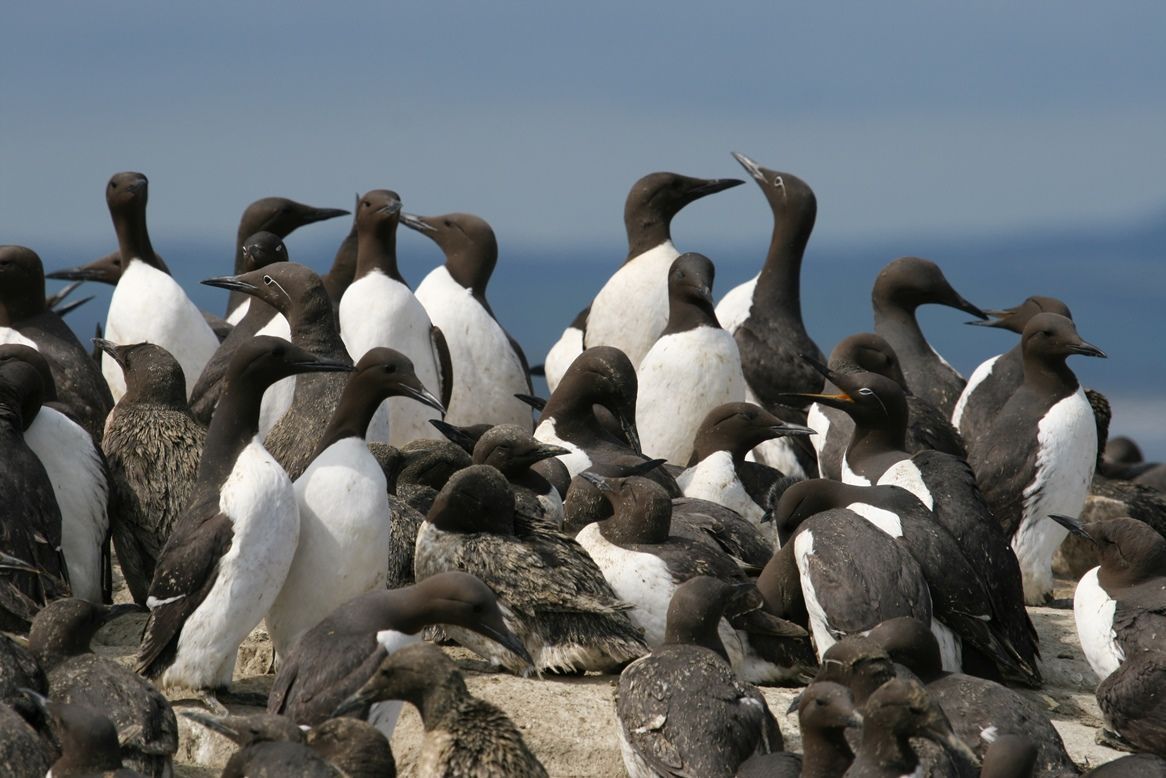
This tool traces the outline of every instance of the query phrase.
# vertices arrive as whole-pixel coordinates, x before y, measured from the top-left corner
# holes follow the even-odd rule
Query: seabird
[[[25,441],[40,460],[49,477],[61,516],[61,544],[69,570],[69,582],[73,595],[95,602],[107,601],[109,594],[106,578],[109,562],[109,479],[103,455],[89,432],[68,416],[50,405],[56,401],[57,394],[49,364],[40,351],[21,345],[0,345],[0,361],[21,360],[34,367],[40,375],[43,403],[31,418],[26,415],[23,420],[26,426]]]
[[[112,538],[123,576],[135,602],[144,606],[158,557],[180,512],[186,507],[195,479],[206,436],[206,428],[194,419],[187,403],[182,367],[163,347],[148,343],[117,345],[101,338],[94,343],[120,365],[126,382],[126,391],[109,416],[102,446],[108,465],[111,485],[110,524]]]
[[[696,430],[708,412],[723,403],[745,401],[745,382],[736,341],[718,323],[712,304],[712,288],[715,272],[712,262],[701,254],[687,253],[673,261],[667,277],[669,316],[661,335],[643,357],[637,369],[639,385],[636,407],[636,421],[644,453],[683,467],[690,462]]]
[[[560,337],[547,353],[543,367],[543,373],[547,382],[549,391],[553,392],[557,387],[563,376],[572,363],[583,351],[583,333],[590,310],[589,306],[579,312],[567,327]]]
[[[1028,683],[1033,681],[1034,671],[1011,644],[997,614],[989,586],[982,573],[966,556],[958,541],[913,494],[897,486],[860,486],[819,479],[793,484],[782,497],[786,505],[778,504],[779,512],[797,500],[796,515],[808,516],[827,510],[845,509],[861,516],[896,541],[918,564],[930,594],[934,619],[929,625],[941,645],[944,670],[957,671],[966,666],[974,672],[986,666],[992,676]],[[964,666],[964,655],[970,653],[969,663]]]
[[[238,647],[266,613],[282,585],[295,552],[299,520],[294,490],[288,476],[258,440],[258,413],[263,390],[279,378],[311,371],[351,371],[348,363],[324,359],[277,338],[258,337],[238,349],[228,369],[223,395],[212,419],[191,498],[176,522],[158,561],[146,604],[151,610],[136,661],[137,670],[167,686],[182,685],[197,691],[212,708],[221,708],[212,694],[230,685]]]
[[[140,778],[142,774],[135,770],[124,767],[116,727],[99,709],[85,705],[51,701],[36,693],[28,692],[29,696],[39,708],[59,747],[60,756],[51,766],[46,775],[66,778],[99,775],[105,778]]]
[[[566,449],[538,441],[521,425],[497,425],[484,432],[474,446],[473,455],[474,464],[488,465],[495,468],[507,478],[514,496],[516,516],[539,518],[557,529],[563,525],[563,503],[556,488],[545,478],[533,469],[534,464],[568,453]]]
[[[166,348],[182,364],[188,395],[220,341],[203,315],[169,273],[168,268],[152,247],[146,225],[148,181],[142,173],[125,172],[113,175],[106,188],[106,199],[118,238],[118,252],[83,267],[46,274],[48,278],[67,280],[92,280],[115,285],[105,323],[104,338],[116,343],[153,342]],[[125,392],[125,386],[120,367],[111,359],[102,359],[102,370],[115,402]]]
[[[863,710],[862,740],[853,764],[847,773],[858,778],[895,777],[913,775],[919,766],[919,759],[909,740],[917,737],[926,738],[941,746],[950,754],[959,754],[971,767],[979,767],[979,760],[963,741],[956,736],[942,710],[918,681],[897,678],[890,680],[871,694]]]
[[[321,277],[334,308],[338,311],[340,301],[344,293],[354,278],[356,269],[358,236],[357,225],[361,197],[360,193],[354,193],[353,219],[349,231],[339,246],[329,270]]]
[[[1127,778],[1127,776],[1139,776],[1139,778],[1166,778],[1166,757],[1149,754],[1136,754],[1124,756],[1098,766],[1084,773],[1083,778]]]
[[[244,297],[246,301],[234,308],[234,312],[245,311],[235,322],[232,329],[207,363],[190,394],[190,407],[196,418],[203,424],[208,424],[222,390],[222,379],[231,357],[239,345],[260,333],[290,340],[290,329],[286,319],[276,309],[259,297],[232,288],[230,292],[232,301],[237,294]],[[288,262],[288,252],[281,238],[271,232],[259,232],[244,240],[241,247],[242,262],[236,262],[238,269],[236,276],[262,268],[277,262]],[[276,416],[265,424],[261,421],[261,431],[266,433],[290,403],[295,380],[286,385],[286,399],[280,405],[268,400],[267,406],[276,405],[280,410],[268,412]]]
[[[411,360],[421,383],[437,392],[445,407],[449,407],[454,378],[448,349],[441,331],[432,322],[424,307],[405,282],[398,269],[396,251],[396,235],[401,207],[399,195],[388,190],[372,190],[361,197],[357,210],[358,251],[355,278],[344,293],[338,309],[341,335],[352,358],[358,359],[371,348],[381,346],[397,349]],[[441,437],[427,421],[442,415],[431,408],[424,408],[407,399],[390,399],[377,414],[368,433],[369,440],[386,442],[399,446],[416,439]]]
[[[51,743],[50,737],[41,734],[30,721],[41,727],[41,712],[28,702],[26,695],[20,695],[20,699],[9,702],[0,702],[0,762],[13,771],[13,778],[41,778],[46,775],[59,753]]]
[[[282,313],[289,324],[291,342],[301,349],[333,361],[352,364],[336,326],[332,308],[319,276],[305,266],[291,262],[280,262],[240,276],[208,279],[203,284],[241,290],[266,301]],[[286,411],[280,414],[271,406],[281,400],[273,400],[271,387],[263,395],[259,433],[264,445],[293,480],[303,474],[330,419],[346,383],[345,376],[329,373],[284,378],[294,380],[294,393]],[[264,434],[262,417],[276,420],[270,430]]]
[[[849,689],[837,683],[826,681],[817,681],[807,686],[794,700],[788,712],[797,711],[803,754],[798,755],[786,753],[763,756],[755,755],[742,764],[737,774],[741,778],[799,778],[803,776],[842,776],[853,761],[854,755],[846,736],[847,730],[861,727],[862,717],[855,707]]]
[[[837,394],[812,396],[817,402],[843,410],[855,421],[855,431],[843,459],[843,481],[859,485],[899,485],[916,496],[934,515],[936,521],[958,540],[963,552],[975,569],[985,571],[984,578],[989,587],[1000,624],[1010,644],[1034,673],[1028,684],[1039,684],[1037,635],[1024,608],[1023,583],[1017,559],[1009,545],[1007,535],[992,514],[966,461],[940,451],[921,451],[909,456],[905,449],[907,406],[904,390],[892,380],[871,372],[840,374],[823,367],[825,377],[840,390]]]
[[[629,616],[629,605],[617,597],[598,566],[576,541],[546,525],[532,524],[522,536],[516,535],[514,499],[505,477],[491,466],[475,465],[456,473],[440,492],[418,533],[414,565],[418,581],[440,572],[459,569],[479,577],[497,593],[511,629],[520,637],[534,660],[535,671],[611,671],[647,652],[642,632]],[[480,637],[463,629],[446,631],[460,643],[483,655]],[[514,673],[528,669],[504,655],[501,662]]]
[[[122,760],[131,768],[149,776],[160,778],[171,774],[173,757],[178,748],[178,728],[174,713],[168,701],[151,683],[117,660],[92,653],[90,643],[99,629],[119,612],[111,608],[72,597],[52,602],[38,613],[29,633],[29,648],[47,674],[49,697],[56,702],[87,706],[103,713],[116,727]]]
[[[1058,314],[1040,313],[1027,323],[1023,337],[1024,381],[996,412],[990,425],[967,436],[968,460],[992,512],[1011,540],[1023,575],[1026,604],[1034,605],[1048,602],[1053,596],[1052,558],[1068,531],[1046,517],[1053,513],[1077,516],[1083,508],[1097,461],[1098,439],[1094,413],[1078,381],[1065,362],[1070,355],[1105,357],[1101,350],[1081,339],[1072,321]]]
[[[0,629],[23,633],[27,630],[36,612],[51,600],[69,594],[67,566],[61,547],[61,515],[47,471],[25,440],[24,417],[30,417],[41,404],[42,380],[37,370],[23,361],[0,362],[0,462],[0,493],[5,497],[0,503],[0,546],[6,554],[0,565]]]
[[[61,401],[95,439],[100,442],[105,418],[113,405],[113,399],[100,371],[74,333],[45,302],[45,276],[40,258],[33,250],[20,246],[0,246],[0,343],[22,343],[40,351],[48,362]]]
[[[1022,342],[1018,341],[1012,349],[982,362],[972,373],[952,412],[951,421],[963,435],[972,435],[975,431],[989,428],[994,416],[1024,380]],[[1030,318],[1042,312],[1057,313],[1069,319],[1073,318],[1067,305],[1058,299],[1044,296],[1031,296],[1019,305],[1009,309],[984,311],[992,318],[967,322],[973,325],[1009,331],[1021,336]]]
[[[636,421],[638,385],[635,369],[625,354],[616,348],[599,346],[588,349],[576,359],[546,403],[533,436],[542,442],[566,448],[570,453],[559,457],[571,477],[597,466],[642,465],[650,460],[641,453]],[[661,468],[654,467],[644,475],[657,481],[673,496],[680,496],[681,492],[673,477]],[[623,434],[622,439],[612,434],[598,418],[595,406],[603,408],[614,420]]]
[[[842,636],[864,633],[885,620],[899,616],[910,616],[931,625],[933,610],[931,595],[923,572],[915,558],[887,532],[863,515],[864,508],[831,507],[839,501],[829,499],[829,481],[803,481],[789,487],[781,497],[773,513],[782,547],[792,544],[803,596],[819,659]],[[893,524],[896,517],[885,511],[877,516],[884,523]]]
[[[619,739],[625,767],[632,778],[655,776],[686,775],[729,778],[737,774],[738,767],[755,752],[766,754],[783,750],[782,736],[764,698],[755,688],[739,680],[731,666],[717,631],[723,616],[741,608],[761,608],[760,597],[750,602],[742,597],[739,588],[716,578],[698,575],[676,588],[669,603],[664,641],[648,655],[627,666],[621,674],[614,701],[619,722]]]
[[[752,522],[759,523],[764,515],[764,499],[773,483],[784,477],[783,473],[765,465],[745,460],[746,454],[762,442],[790,435],[809,435],[813,431],[803,426],[784,424],[779,418],[753,403],[737,402],[720,405],[710,410],[696,431],[692,458],[687,469],[676,478],[686,497],[707,500],[731,509]]]
[[[430,272],[417,288],[416,298],[424,307],[432,322],[444,335],[455,377],[444,421],[454,424],[516,424],[530,430],[531,424],[530,409],[514,394],[528,394],[532,391],[526,357],[518,344],[498,322],[486,297],[486,290],[498,258],[498,247],[493,230],[484,220],[471,214],[454,213],[429,217],[403,214],[400,222],[433,240],[444,251],[445,263]]]
[[[927,626],[913,619],[899,618],[878,625],[869,635],[870,639],[881,646],[895,662],[907,668],[924,683],[931,698],[940,705],[957,735],[986,763],[993,742],[1007,736],[1021,735],[1034,746],[1037,765],[1033,775],[1037,778],[1060,778],[1077,774],[1077,770],[1065,747],[1063,740],[1043,707],[1017,692],[994,681],[965,674],[944,672],[941,667],[939,644]]]
[[[1156,647],[1148,648],[1142,645],[1131,651],[1119,667],[1099,684],[1096,693],[1098,704],[1116,738],[1103,730],[1097,739],[1103,744],[1152,753],[1166,758],[1166,651],[1161,650],[1160,639]]]
[[[719,547],[671,535],[672,503],[660,485],[639,476],[616,479],[606,478],[589,472],[583,476],[602,490],[614,508],[614,516],[583,527],[576,538],[598,566],[618,598],[632,604],[631,619],[643,629],[648,646],[654,648],[664,642],[669,603],[678,586],[696,576],[707,575],[748,588],[750,582],[735,560]],[[763,610],[748,610],[719,621],[719,635],[733,666],[746,682],[787,682],[802,677],[803,665],[798,647],[808,643],[805,630]]]
[[[829,369],[839,373],[866,371],[878,374],[895,381],[905,391],[908,411],[905,450],[910,453],[926,450],[938,450],[960,458],[967,458],[962,438],[943,413],[932,403],[923,397],[910,393],[896,354],[884,338],[874,333],[859,333],[846,337],[836,345],[830,356]],[[845,412],[820,403],[813,403],[808,414],[808,424],[818,434],[810,440],[816,449],[819,472],[824,477],[842,480],[841,459],[853,435],[854,423]],[[838,389],[829,383],[822,391],[830,395]]]
[[[910,391],[928,400],[943,412],[945,416],[949,416],[965,385],[964,379],[929,345],[916,320],[916,310],[920,305],[937,304],[955,308],[982,319],[988,318],[982,311],[958,294],[935,263],[915,257],[903,257],[893,261],[883,268],[877,277],[872,292],[875,331],[888,342],[898,357]]]
[[[429,775],[494,775],[518,778],[546,778],[546,770],[526,745],[519,731],[505,714],[492,704],[476,698],[467,691],[462,673],[441,650],[429,644],[422,643],[403,648],[384,658],[372,676],[363,686],[336,709],[335,716],[384,700],[403,700],[415,706],[419,712],[425,732],[417,762],[422,773]]]
[[[734,152],[733,156],[758,184],[772,212],[773,230],[766,258],[759,275],[732,289],[717,306],[716,315],[722,326],[736,339],[747,386],[746,399],[776,413],[790,417],[783,420],[805,424],[805,411],[792,412],[780,404],[776,395],[787,392],[818,392],[822,386],[822,377],[798,357],[804,354],[823,362],[822,352],[804,329],[800,299],[800,273],[804,252],[814,226],[817,208],[815,195],[809,185],[796,176],[763,167],[744,155]],[[797,444],[804,442],[779,439],[761,444],[755,454],[760,461],[789,473],[804,476],[813,472],[813,457]]]
[[[701,179],[670,173],[663,172],[646,175],[634,184],[626,200],[624,215],[629,247],[626,261],[608,280],[591,303],[582,342],[587,350],[600,344],[621,349],[637,367],[664,330],[669,320],[668,279],[674,261],[680,255],[672,243],[670,229],[672,220],[683,207],[700,198],[745,183],[738,179]]]
[[[183,716],[229,739],[239,747],[223,768],[223,776],[261,776],[294,775],[303,778],[341,778],[342,773],[306,744],[306,734],[290,720],[281,716],[265,713],[246,715],[208,715],[196,710],[182,710]]]
[[[1100,681],[1120,667],[1125,657],[1139,650],[1160,648],[1162,638],[1166,633],[1166,540],[1145,523],[1125,517],[1082,523],[1072,517],[1054,514],[1051,518],[1066,531],[1079,535],[1097,546],[1101,563],[1085,574],[1078,583],[1073,598],[1075,621],[1082,651]]]
[[[389,742],[385,735],[368,723],[354,718],[343,717],[330,719],[306,731],[306,743],[310,748],[336,768],[347,778],[396,778],[396,764]]]
[[[466,573],[453,571],[434,575],[412,586],[368,592],[347,602],[306,633],[292,647],[279,666],[269,697],[267,711],[287,715],[298,724],[315,727],[330,717],[337,706],[370,679],[387,655],[421,640],[421,631],[437,624],[459,626],[488,638],[486,659],[509,652],[529,664],[531,659],[519,638],[505,624],[504,615],[492,590],[484,582]],[[401,705],[392,703],[373,705],[372,718],[386,737],[391,736]],[[359,715],[366,718],[371,712],[366,708]]]
[[[257,233],[264,232],[271,233],[281,239],[286,238],[299,227],[349,214],[348,210],[314,207],[282,197],[265,197],[249,204],[241,216],[237,232],[234,265],[234,274],[239,275],[255,268],[244,247],[246,241]],[[251,303],[251,298],[237,291],[232,291],[228,300],[226,321],[235,327],[244,318]]]
[[[283,657],[298,637],[349,599],[384,585],[390,540],[390,508],[385,475],[365,443],[364,435],[376,410],[387,397],[406,397],[440,410],[442,404],[419,381],[408,358],[395,350],[379,347],[371,349],[358,361],[307,469],[293,484],[299,509],[299,537],[294,557],[285,580],[264,621],[278,657]]]

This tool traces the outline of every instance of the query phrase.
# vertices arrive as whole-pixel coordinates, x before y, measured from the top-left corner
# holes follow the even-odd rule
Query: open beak
[[[253,294],[259,289],[252,284],[242,280],[237,276],[224,276],[205,279],[200,282],[205,285],[241,292],[247,294]]]
[[[998,309],[994,310],[986,310],[982,311],[989,318],[979,319],[967,322],[968,325],[1007,329],[1010,326],[1009,317],[1016,313],[1016,309]]]

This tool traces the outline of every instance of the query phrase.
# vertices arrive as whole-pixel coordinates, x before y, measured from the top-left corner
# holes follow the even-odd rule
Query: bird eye
[[[385,372],[391,374],[395,373],[397,370],[397,366],[393,364],[385,365]]]
[[[274,283],[274,280],[269,275],[265,275],[263,278],[263,283],[266,285],[270,285]]]
[[[868,387],[864,387],[859,389],[858,394],[862,396],[874,396],[874,391]]]
[[[117,185],[116,181],[111,181],[110,184],[110,188],[116,189]]]
[[[284,245],[280,244],[276,246],[275,251],[278,253],[282,253],[284,250]]]
[[[362,208],[366,208],[370,207],[371,203],[370,202],[366,200],[361,203]]]

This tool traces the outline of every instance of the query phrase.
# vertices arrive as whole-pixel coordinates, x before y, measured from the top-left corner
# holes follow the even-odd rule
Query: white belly
[[[62,549],[66,560],[73,596],[100,604],[102,596],[102,549],[109,526],[107,510],[108,486],[102,462],[88,433],[65,415],[49,407],[42,407],[24,438],[47,471],[62,517]]]
[[[177,685],[196,689],[225,687],[230,684],[239,645],[262,619],[280,591],[294,556],[299,534],[299,515],[293,486],[283,470],[255,437],[240,455],[220,494],[219,509],[234,519],[232,545],[220,561],[214,584],[204,600],[184,624],[179,638],[175,660],[162,676],[163,686]]]
[[[1094,567],[1083,576],[1076,587],[1074,598],[1074,615],[1082,651],[1099,680],[1103,680],[1119,667],[1124,658],[1124,653],[1117,643],[1113,625],[1116,602],[1107,594],[1098,581],[1099,567]]]
[[[979,386],[990,375],[994,365],[1001,355],[997,355],[981,363],[973,372],[966,384],[953,410],[951,421],[953,427],[966,435],[969,431],[961,430],[960,425],[963,414],[969,403],[973,394]]]
[[[718,451],[682,473],[676,479],[684,495],[690,498],[707,500],[731,509],[755,524],[760,524],[764,512],[754,501],[745,489],[738,476],[730,454],[725,451]]]
[[[412,361],[416,375],[423,385],[435,395],[441,396],[442,388],[438,375],[439,369],[431,331],[431,322],[423,306],[407,287],[375,270],[355,281],[345,292],[339,307],[339,316],[342,338],[354,363],[373,347],[388,347],[398,350]],[[428,421],[442,418],[437,411],[410,398],[396,397],[384,402],[370,425],[367,437],[370,441],[387,442],[398,447],[417,439],[445,439]]]
[[[549,350],[544,361],[544,371],[549,391],[553,393],[562,377],[573,362],[583,352],[583,331],[574,327],[568,327],[557,342]]]
[[[417,289],[416,298],[424,307],[433,324],[441,330],[448,346],[455,379],[445,422],[465,426],[482,423],[496,424],[517,424],[527,430],[531,429],[531,408],[513,395],[529,393],[526,373],[505,332],[468,290],[453,279],[443,265],[431,272]],[[439,388],[427,386],[431,391],[438,392]]]
[[[807,426],[814,430],[815,434],[809,437],[815,451],[816,456],[820,461],[824,449],[826,445],[830,427],[829,417],[822,410],[822,406],[816,402],[809,406],[807,417]]]
[[[826,613],[818,597],[808,573],[808,561],[814,550],[814,541],[811,531],[803,531],[794,539],[794,549],[804,601],[806,606],[817,655],[820,661],[826,651],[837,641],[828,625]]]
[[[1076,393],[1060,401],[1051,408],[1038,425],[1038,451],[1033,479],[1023,493],[1024,506],[1022,519],[1012,541],[1023,577],[1026,605],[1040,605],[1053,588],[1051,559],[1069,531],[1047,517],[1051,514],[1078,516],[1082,511],[1096,465],[1097,439],[1094,414],[1081,388]]]
[[[637,425],[644,455],[667,459],[671,464],[686,466],[691,455],[696,430],[710,410],[724,403],[744,401],[746,388],[737,346],[731,335],[721,329],[704,326],[692,330],[665,336],[652,347],[638,369],[639,385],[636,413]]]
[[[291,406],[293,400],[296,376],[281,379],[269,386],[262,398],[259,423],[259,435],[262,440]],[[289,321],[281,314],[277,314],[255,334],[280,338],[290,342],[291,338]]]
[[[404,703],[400,699],[374,703],[370,708],[368,721],[390,740],[394,730]],[[421,639],[419,634],[410,634],[389,630],[377,632],[377,641],[386,651],[390,655],[403,648],[416,643]]]
[[[278,656],[284,656],[299,637],[345,602],[368,591],[384,586],[387,574],[386,563],[390,540],[390,511],[383,472],[361,438],[349,437],[333,444],[315,458],[294,484],[300,519],[299,539],[293,560],[282,588],[266,617],[267,628]]]
[[[163,347],[173,355],[183,369],[188,395],[202,373],[203,369],[218,347],[219,341],[199,310],[190,300],[177,282],[167,274],[133,258],[116,285],[111,300],[106,321],[105,338],[116,344],[125,345],[148,341]],[[125,384],[120,366],[107,354],[102,354],[102,370],[115,402],[125,393]]]
[[[572,478],[590,467],[592,463],[590,458],[581,448],[558,437],[555,431],[555,423],[553,419],[547,419],[538,425],[532,435],[542,443],[559,446],[568,449],[570,453],[556,457],[564,464]]]
[[[613,346],[623,350],[634,366],[638,366],[667,324],[668,311],[667,278],[672,262],[680,255],[671,242],[667,241],[622,265],[609,279],[592,302],[585,334],[586,347],[601,345]]]
[[[24,336],[14,328],[5,326],[0,326],[0,345],[20,345],[27,346],[35,350],[39,350],[34,341]]]
[[[727,293],[716,307],[715,312],[718,321],[725,330],[732,334],[747,320],[752,306],[753,295],[759,275],[735,287]]]
[[[594,560],[618,598],[632,605],[629,617],[644,630],[647,645],[653,649],[662,644],[664,638],[668,605],[677,586],[670,571],[662,559],[652,554],[628,550],[609,542],[600,532],[598,523],[592,523],[582,529],[575,538]]]
[[[226,317],[226,321],[233,326],[237,325],[246,315],[249,308],[251,298],[248,296]]]
[[[914,495],[930,510],[934,510],[934,500],[927,486],[917,465],[910,459],[903,459],[888,468],[878,480],[878,485],[885,485],[898,486],[905,489]]]

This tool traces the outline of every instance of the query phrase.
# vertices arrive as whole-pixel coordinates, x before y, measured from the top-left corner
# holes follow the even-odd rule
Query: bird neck
[[[864,720],[860,751],[876,764],[884,768],[892,768],[904,775],[910,774],[918,765],[918,758],[910,744],[907,737],[898,735],[883,726],[877,721]]]
[[[669,317],[666,327],[660,336],[683,332],[705,326],[715,329],[721,329],[712,304],[706,301],[682,299],[670,296],[669,303]]]
[[[403,284],[405,282],[399,271],[397,259],[396,242],[396,223],[389,221],[378,225],[373,229],[364,230],[358,234],[355,276],[361,278],[374,271],[380,271],[390,278]]]
[[[1023,359],[1024,387],[1042,396],[1053,398],[1062,398],[1073,394],[1079,388],[1079,383],[1075,375],[1068,366],[1066,357],[1050,357],[1038,358],[1034,356]]]
[[[831,778],[842,775],[849,767],[854,760],[854,755],[845,736],[845,730],[841,728],[819,728],[802,726],[803,746],[803,763],[801,775],[805,778]]]
[[[369,391],[362,384],[358,374],[348,381],[343,390],[334,412],[312,457],[313,459],[318,456],[331,445],[341,440],[352,437],[363,440],[373,416],[385,398],[378,393]]]
[[[762,304],[755,306],[753,314],[788,320],[801,326],[802,316],[800,301],[800,272],[805,249],[809,239],[812,220],[809,229],[797,219],[777,219],[775,214],[775,221],[768,252],[753,295],[754,302]]]
[[[442,679],[438,680],[426,689],[414,700],[410,700],[418,709],[425,731],[432,731],[440,726],[442,722],[456,715],[458,706],[469,694],[462,677],[455,672]]]
[[[330,269],[322,278],[330,298],[334,303],[338,303],[344,292],[352,282],[356,273],[358,249],[358,234],[354,223],[351,230],[342,242],[337,251]]]
[[[267,387],[257,387],[254,382],[234,377],[228,377],[223,393],[215,410],[205,438],[204,448],[197,472],[195,490],[218,488],[230,474],[240,453],[258,436],[259,415],[263,392]]]
[[[154,250],[148,233],[145,210],[143,206],[130,208],[116,212],[114,219],[114,225],[124,269],[132,259],[136,259],[169,274],[168,268]]]

